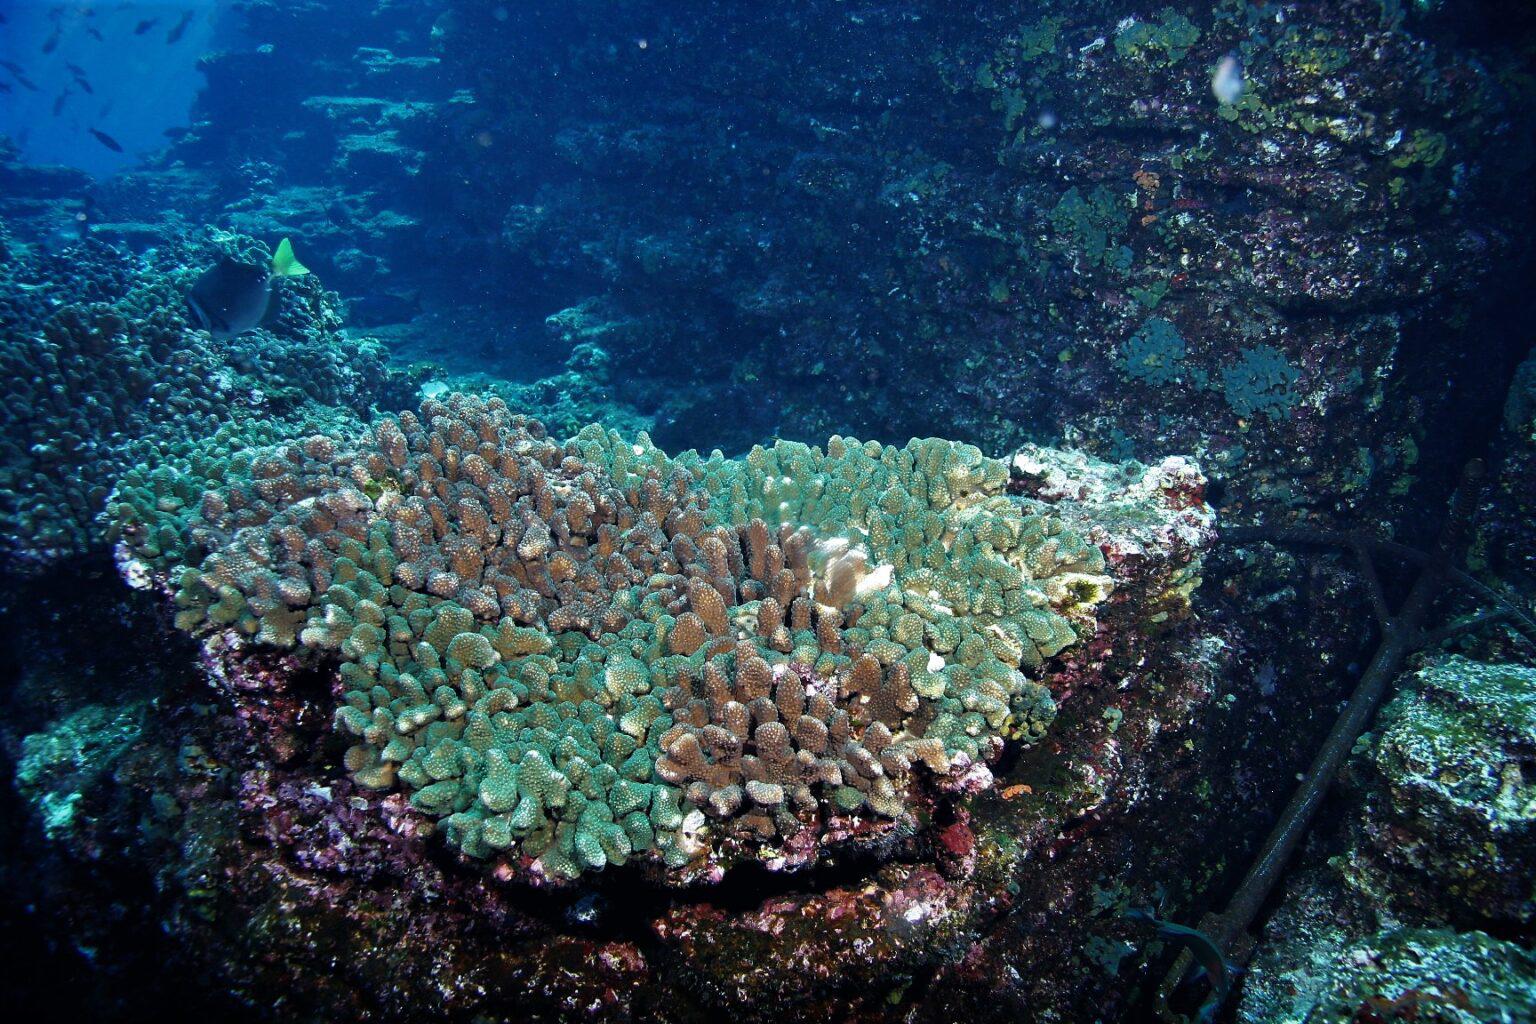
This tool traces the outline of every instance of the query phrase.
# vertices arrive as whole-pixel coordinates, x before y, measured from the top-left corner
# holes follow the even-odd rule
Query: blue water
[[[216,0],[181,0],[169,3],[58,4],[36,0],[10,0],[0,6],[8,22],[0,27],[0,59],[18,65],[37,88],[34,92],[0,69],[0,79],[13,90],[0,96],[0,135],[10,136],[30,162],[69,165],[102,177],[129,166],[166,144],[165,130],[187,126],[194,97],[203,80],[196,63],[212,44],[223,12]],[[93,128],[117,140],[124,152],[114,152],[89,133]],[[168,35],[188,12],[193,16],[176,43],[168,42]],[[68,64],[85,73],[83,86]],[[141,35],[134,32],[143,22],[153,22]]]

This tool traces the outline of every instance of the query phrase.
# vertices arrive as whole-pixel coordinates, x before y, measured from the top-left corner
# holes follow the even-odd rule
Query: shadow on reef
[[[128,762],[149,720],[209,697],[206,685],[193,668],[193,647],[163,630],[163,610],[122,585],[115,564],[100,550],[58,563],[39,577],[8,578],[0,594],[0,733],[0,851],[0,950],[12,980],[7,1004],[17,1016],[40,1021],[90,1018],[123,1022],[228,1020],[235,1023],[259,1019],[179,957],[175,940],[163,932],[156,917],[167,905],[157,877],[158,861],[134,855],[135,833],[154,834],[154,809],[141,792],[92,778],[92,772]],[[76,816],[125,822],[127,835],[103,828],[81,836],[79,845],[64,849],[51,841],[54,831]],[[81,732],[55,751],[22,742],[50,720],[82,715]],[[42,818],[27,809],[40,770],[64,783]],[[91,714],[105,706],[121,709],[117,714]]]

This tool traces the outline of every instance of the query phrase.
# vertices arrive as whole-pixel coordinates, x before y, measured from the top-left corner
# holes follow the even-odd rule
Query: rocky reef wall
[[[1509,284],[1529,272],[1528,201],[1530,95],[1519,17],[1501,28],[1500,10],[1326,0],[1185,10],[1102,3],[1030,8],[982,3],[958,19],[946,5],[805,3],[786,10],[717,3],[508,5],[486,0],[419,0],[340,19],[327,5],[236,4],[259,48],[210,56],[195,126],[153,167],[102,190],[103,232],[124,239],[171,207],[252,235],[295,234],[362,323],[430,322],[468,335],[515,377],[574,358],[578,378],[600,363],[608,405],[648,425],[663,445],[743,451],[767,435],[813,441],[837,433],[892,441],[934,432],[996,450],[1066,435],[1111,460],[1173,448],[1198,454],[1223,493],[1256,512],[1349,511],[1390,518],[1409,500],[1441,500],[1469,438],[1491,435],[1508,374],[1523,353]],[[1229,103],[1212,92],[1222,58],[1236,61],[1241,92]]]
[[[1516,283],[1529,268],[1530,24],[1496,12],[1337,0],[1136,9],[1124,4],[939,5],[402,2],[353,7],[253,0],[232,5],[256,45],[209,56],[195,126],[145,167],[98,186],[0,154],[0,357],[16,392],[0,413],[0,613],[16,640],[3,651],[8,830],[1,874],[19,918],[77,970],[82,1002],[322,1019],[1110,1020],[1145,1010],[1155,962],[1132,906],[1192,921],[1232,882],[1370,651],[1369,593],[1347,561],[1217,543],[1213,522],[1335,516],[1416,537],[1459,462],[1492,438],[1495,456],[1469,569],[1495,581],[1530,582],[1533,401]],[[1530,973],[1529,725],[1512,634],[1416,665],[1352,769],[1342,824],[1321,838],[1267,935],[1242,1018],[1477,1009]],[[274,322],[219,342],[188,322],[181,295],[220,254],[262,262],[286,234],[318,273],[280,285]],[[397,364],[472,351],[480,375]],[[566,372],[516,384],[495,374],[564,361]],[[1225,58],[1241,68],[1237,94],[1212,91]]]
[[[473,73],[470,99],[449,120],[459,145],[439,150],[426,173],[450,173],[470,197],[454,238],[483,241],[476,260],[522,282],[544,280],[603,312],[626,398],[656,415],[659,440],[743,446],[765,431],[809,439],[832,431],[898,438],[931,430],[996,448],[1066,431],[1113,458],[1168,444],[1198,454],[1238,502],[1269,510],[1387,504],[1444,470],[1446,438],[1477,422],[1486,433],[1520,347],[1481,303],[1506,268],[1527,266],[1526,240],[1506,229],[1530,211],[1506,186],[1529,172],[1527,111],[1516,53],[1440,30],[1433,17],[1375,3],[1229,4],[1198,12],[1095,4],[1029,8],[983,3],[959,19],[940,4],[806,4],[786,10],[697,3],[658,9],[592,2],[554,12],[465,0],[440,23],[443,64]],[[1245,88],[1232,104],[1212,95],[1213,70],[1227,53],[1239,60]],[[693,397],[659,403],[646,382],[693,380]],[[1449,395],[1429,396],[1412,383],[1438,373],[1457,382]]]

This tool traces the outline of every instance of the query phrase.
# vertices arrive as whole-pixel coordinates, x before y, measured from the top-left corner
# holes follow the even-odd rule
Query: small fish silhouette
[[[172,28],[166,38],[167,45],[173,45],[180,40],[192,21],[195,15],[194,11],[189,10],[184,12],[181,18]]]
[[[140,21],[133,30],[133,34],[138,35],[143,35],[152,29],[155,25],[159,23],[160,18],[151,18]]]
[[[111,136],[95,128],[89,128],[88,131],[93,136],[104,146],[110,150],[119,153],[124,153],[123,147]]]
[[[67,101],[69,94],[67,87],[55,100],[52,106],[52,114],[56,117],[60,115]]]
[[[7,93],[12,93],[14,88],[8,83],[0,82],[0,92]]]
[[[98,28],[94,26],[89,26],[86,30],[89,35],[99,41],[104,41],[104,37]]]
[[[34,92],[40,91],[39,87],[23,74],[18,73],[14,73],[13,76],[19,84],[28,90]]]
[[[60,32],[56,30],[48,36],[42,44],[41,51],[44,54],[52,53],[58,46],[60,39]]]

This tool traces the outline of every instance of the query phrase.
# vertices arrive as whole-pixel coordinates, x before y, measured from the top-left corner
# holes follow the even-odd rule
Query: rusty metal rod
[[[1480,461],[1468,464],[1435,550],[1422,559],[1423,569],[1398,610],[1387,618],[1377,651],[1248,872],[1222,912],[1207,930],[1215,944],[1228,955],[1252,924],[1311,825],[1338,770],[1370,722],[1407,657],[1424,644],[1424,621],[1450,574],[1476,506],[1477,483],[1483,473]],[[1173,1019],[1168,1001],[1189,968],[1192,958],[1187,950],[1181,953],[1159,987],[1156,1008],[1165,1019]],[[1340,533],[1335,541],[1354,548],[1360,538]],[[1298,535],[1295,540],[1319,542],[1317,535]]]

